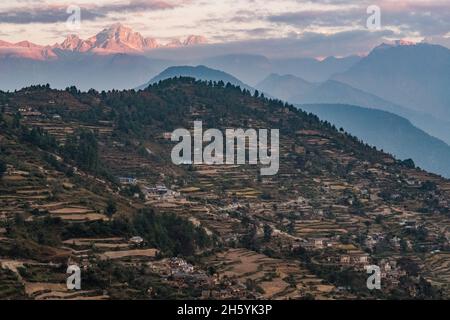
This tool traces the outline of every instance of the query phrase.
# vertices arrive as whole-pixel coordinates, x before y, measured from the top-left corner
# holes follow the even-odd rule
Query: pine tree
[[[0,179],[3,176],[7,169],[6,163],[4,161],[0,160]]]

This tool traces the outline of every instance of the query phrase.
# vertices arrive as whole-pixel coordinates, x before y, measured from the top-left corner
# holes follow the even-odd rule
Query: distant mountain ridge
[[[322,82],[327,80],[335,74],[341,73],[346,71],[351,67],[360,61],[362,57],[354,55],[338,58],[333,56],[320,60],[313,58],[299,58],[277,59],[272,59],[273,70],[280,74],[291,74],[310,82]]]
[[[83,90],[93,88],[97,90],[114,89],[128,89],[136,87],[170,66],[191,65],[202,65],[225,72],[250,86],[254,86],[267,76],[273,73],[281,74],[284,69],[293,70],[296,76],[302,77],[304,69],[307,77],[316,74],[326,78],[337,72],[342,72],[355,62],[355,58],[336,58],[332,57],[322,60],[311,58],[279,59],[268,58],[262,55],[236,53],[219,55],[217,51],[212,55],[204,54],[200,57],[191,57],[183,52],[195,51],[208,52],[211,45],[205,37],[198,35],[189,35],[182,39],[162,40],[151,37],[145,37],[119,22],[104,29],[95,35],[84,40],[77,35],[68,35],[62,42],[51,45],[40,45],[25,41],[14,43],[0,40],[0,66],[4,72],[0,73],[0,90],[15,90],[32,85],[49,83],[53,87],[62,89],[73,85]],[[97,74],[92,77],[83,73],[95,70]],[[14,77],[7,76],[14,73]]]
[[[219,69],[231,74],[236,77],[249,84],[255,86],[264,79],[272,74],[290,74],[303,79],[309,82],[318,82],[327,80],[335,74],[344,72],[360,60],[361,58],[357,56],[352,56],[341,58],[331,57],[321,60],[313,58],[268,58],[262,55],[242,54],[228,54],[226,55],[216,56],[201,60],[200,63],[212,68]]]
[[[382,110],[396,114],[409,120],[417,127],[438,138],[450,145],[450,122],[427,113],[424,111],[417,111],[381,98],[371,93],[353,87],[347,84],[334,80],[329,80],[322,83],[312,84],[300,78],[290,75],[283,76],[270,76],[258,85],[257,88],[266,93],[292,103],[301,104],[341,104],[354,105],[362,107]]]
[[[450,50],[442,46],[423,43],[416,44],[400,42],[394,44],[384,44],[374,49],[370,54],[341,74],[334,75],[333,79],[347,84],[353,87],[371,93],[396,104],[408,107],[422,113],[428,113],[439,119],[450,121]]]
[[[403,160],[411,158],[420,167],[428,171],[436,173],[448,178],[450,177],[450,146],[438,139],[433,137],[412,125],[409,121],[395,114],[383,111],[355,106],[339,104],[307,104],[305,105],[298,105],[301,109],[315,114],[322,119],[330,122],[339,128],[341,127],[351,134],[358,137],[367,143],[392,154],[398,158]]]

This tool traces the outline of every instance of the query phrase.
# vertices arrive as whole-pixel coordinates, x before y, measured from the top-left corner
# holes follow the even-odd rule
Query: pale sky
[[[121,22],[144,35],[164,40],[177,37],[184,37],[190,34],[203,35],[212,43],[228,43],[232,42],[249,43],[256,41],[259,45],[299,41],[303,45],[318,49],[310,54],[317,56],[332,54],[362,53],[384,40],[403,39],[432,42],[450,46],[450,0],[319,0],[315,1],[285,0],[100,0],[93,1],[80,0],[9,0],[0,2],[0,39],[11,42],[27,40],[40,44],[52,44],[62,41],[67,34],[75,33],[84,38],[90,37],[106,27],[116,22]],[[366,21],[369,15],[366,11],[369,5],[378,5],[381,10],[381,30],[371,31],[366,28]],[[66,21],[69,15],[66,11],[69,5],[75,5],[81,7],[81,29],[73,31],[67,28]]]

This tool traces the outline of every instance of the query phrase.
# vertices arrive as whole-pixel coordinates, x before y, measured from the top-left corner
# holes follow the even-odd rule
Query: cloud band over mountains
[[[315,45],[314,39],[341,39],[342,43],[335,45],[343,50],[328,50],[315,52],[315,56],[324,56],[331,53],[341,55],[367,52],[374,45],[387,40],[402,39],[417,41],[424,41],[450,46],[450,2],[446,0],[276,0],[146,0],[78,0],[45,1],[37,0],[12,0],[0,4],[0,26],[3,35],[2,40],[13,42],[31,39],[42,44],[51,44],[59,41],[73,31],[65,29],[63,24],[70,15],[66,12],[68,5],[78,5],[81,9],[82,28],[78,32],[80,37],[85,38],[100,29],[117,22],[121,22],[134,28],[145,36],[161,38],[169,40],[188,34],[201,34],[215,43],[238,43],[251,45],[253,43],[267,43],[267,50],[271,49],[271,39],[277,39],[298,42],[300,41],[306,45]],[[371,5],[378,5],[381,10],[381,32],[374,33],[366,28],[367,13],[366,8]],[[356,47],[365,47],[360,51],[351,51]],[[356,40],[368,45],[364,46],[354,43]],[[356,35],[352,39],[349,35]]]

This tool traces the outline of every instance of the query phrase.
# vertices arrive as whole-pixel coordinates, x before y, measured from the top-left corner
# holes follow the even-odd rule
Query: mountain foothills
[[[412,160],[400,161],[361,142],[356,138],[287,103],[266,98],[223,82],[203,82],[188,77],[160,81],[143,90],[81,92],[74,86],[63,91],[44,86],[33,86],[11,93],[0,93],[0,264],[0,298],[47,299],[150,299],[184,298],[205,299],[365,299],[388,298],[419,299],[448,299],[450,291],[449,217],[450,181],[418,169]],[[173,165],[170,156],[173,145],[170,132],[178,128],[192,129],[195,120],[202,120],[204,128],[249,128],[280,129],[280,170],[276,176],[260,176],[258,165]],[[67,264],[81,265],[82,291],[68,291],[65,285]],[[365,265],[380,265],[382,290],[368,290]]]

